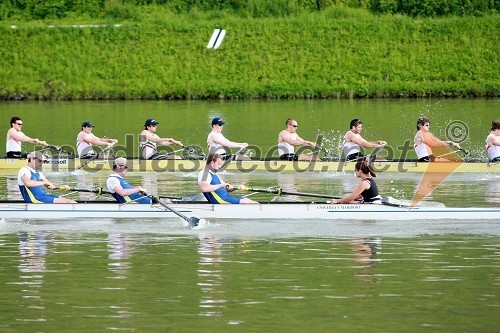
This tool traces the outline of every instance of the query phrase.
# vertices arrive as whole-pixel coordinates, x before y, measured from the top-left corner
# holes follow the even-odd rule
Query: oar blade
[[[188,220],[189,227],[192,228],[197,227],[199,224],[200,219],[196,217],[192,216],[193,217],[189,217]]]

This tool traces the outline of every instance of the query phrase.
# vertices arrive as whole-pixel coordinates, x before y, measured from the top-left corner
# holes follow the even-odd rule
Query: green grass
[[[499,49],[500,21],[498,15],[481,17],[413,18],[401,16],[374,16],[366,10],[340,7],[317,13],[308,13],[286,18],[244,18],[233,16],[227,12],[192,13],[175,15],[159,7],[147,7],[127,21],[118,22],[75,18],[37,22],[2,22],[0,28],[0,99],[170,99],[303,98],[343,98],[459,96],[500,96]],[[219,50],[205,49],[213,28],[226,28],[227,35]],[[103,24],[108,26],[96,28],[62,27],[73,24]],[[19,25],[16,29],[9,28],[13,24]]]

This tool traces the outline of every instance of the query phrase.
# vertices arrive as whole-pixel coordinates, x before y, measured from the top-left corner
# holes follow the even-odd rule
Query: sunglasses
[[[297,125],[291,125],[292,127],[297,128],[299,126]]]
[[[21,126],[24,124],[22,123],[17,123],[17,122],[14,124]]]

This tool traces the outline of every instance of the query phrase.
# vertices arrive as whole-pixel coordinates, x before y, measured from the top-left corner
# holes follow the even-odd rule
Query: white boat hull
[[[334,162],[320,161],[316,162],[298,161],[287,161],[271,160],[269,161],[233,161],[227,165],[227,170],[238,171],[247,173],[254,171],[266,171],[271,173],[290,172],[353,172],[355,163]],[[377,172],[418,173],[492,173],[500,172],[500,164],[483,162],[417,163],[413,161],[387,162],[376,162],[372,165]],[[197,172],[205,167],[205,160],[148,160],[130,159],[129,172]],[[61,158],[57,159],[49,159],[44,162],[43,172],[71,172],[80,169],[89,172],[111,171],[113,160],[95,160],[91,162],[87,160]],[[11,175],[17,174],[18,170],[28,163],[23,159],[0,159],[0,173]],[[428,168],[431,163],[434,167]]]
[[[186,203],[169,205],[174,209],[188,217],[202,218],[207,220],[230,219],[244,219],[313,220],[317,219],[338,220],[428,220],[442,219],[473,220],[497,220],[500,216],[500,208],[402,208],[384,205],[372,204],[354,204],[350,205],[340,204],[308,203],[270,203],[243,205],[215,205],[199,203],[193,204]],[[97,219],[101,218],[162,219],[180,219],[172,212],[159,205],[152,205],[105,203],[49,204],[9,203],[0,203],[0,217],[8,219],[65,219],[82,218]]]

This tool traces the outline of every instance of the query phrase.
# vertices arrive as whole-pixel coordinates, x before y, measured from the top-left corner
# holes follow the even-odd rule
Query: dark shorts
[[[18,152],[10,151],[6,153],[7,158],[27,158],[28,153],[27,155],[27,153]]]
[[[89,154],[85,154],[79,157],[81,159],[93,159],[97,157],[97,154],[93,153],[95,154],[90,153]]]
[[[280,160],[297,161],[299,156],[296,154],[291,153],[289,154],[284,154],[280,155]]]
[[[365,156],[360,152],[355,152],[357,153],[353,153],[346,156],[346,161],[356,161]]]
[[[490,161],[491,162],[500,162],[500,156],[499,156],[495,158]]]
[[[430,162],[430,156],[426,156],[424,157],[423,157],[419,159],[418,158],[418,162]]]

